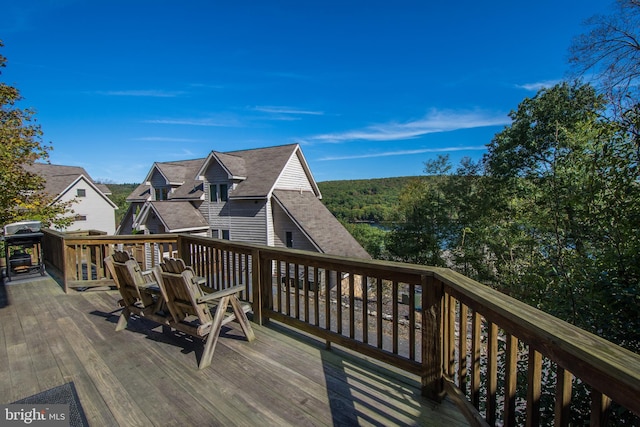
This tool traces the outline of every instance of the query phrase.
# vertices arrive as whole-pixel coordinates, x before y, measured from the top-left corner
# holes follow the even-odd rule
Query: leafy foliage
[[[118,209],[116,212],[116,227],[118,227],[127,211],[130,204],[125,200],[133,191],[139,184],[130,183],[118,184],[107,182],[103,183],[108,186],[112,193],[109,197],[112,202],[117,205]]]
[[[0,81],[0,144],[0,186],[2,190],[0,194],[0,225],[26,219],[40,220],[46,226],[53,224],[63,227],[72,223],[72,218],[64,215],[70,212],[70,202],[66,203],[58,202],[52,203],[52,196],[47,195],[42,192],[44,185],[43,178],[27,171],[24,167],[32,164],[38,160],[48,160],[48,154],[52,147],[45,145],[41,142],[42,132],[40,126],[35,123],[34,111],[30,109],[21,109],[16,106],[22,99],[19,90]],[[0,68],[6,67],[6,58],[0,54]],[[0,47],[4,46],[0,41]]]
[[[326,207],[340,220],[344,222],[372,222],[384,224],[395,221],[396,211],[395,207],[399,200],[402,189],[406,184],[416,178],[408,177],[389,178],[358,180],[328,181],[317,183],[323,196],[322,200]]]
[[[399,223],[389,236],[388,250],[399,260],[449,266],[547,312],[636,352],[640,352],[640,319],[636,313],[640,298],[640,155],[637,134],[637,119],[623,120],[605,117],[610,105],[590,85],[562,83],[552,88],[540,90],[534,98],[523,100],[516,111],[511,113],[512,124],[493,137],[482,165],[464,164],[453,174],[446,174],[451,168],[446,157],[427,163],[426,172],[439,174],[421,186],[409,185],[400,204],[406,221]]]

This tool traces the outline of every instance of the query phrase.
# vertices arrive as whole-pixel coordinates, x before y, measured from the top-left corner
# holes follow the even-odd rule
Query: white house
[[[95,183],[86,171],[81,167],[56,165],[50,164],[36,163],[26,169],[41,176],[45,179],[45,192],[54,198],[53,202],[75,200],[71,207],[74,212],[75,218],[74,222],[67,228],[59,231],[98,230],[111,235],[115,234],[115,211],[117,207],[107,196],[112,194],[106,185]]]

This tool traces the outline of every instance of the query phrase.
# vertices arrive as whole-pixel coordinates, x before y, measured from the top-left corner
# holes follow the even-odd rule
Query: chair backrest
[[[147,293],[140,292],[139,286],[144,285],[146,281],[143,276],[139,264],[135,260],[130,257],[128,253],[120,251],[116,251],[110,256],[105,259],[105,263],[123,299],[125,306],[131,306],[139,302],[145,307],[149,306],[153,304],[153,297]]]
[[[155,267],[154,272],[157,281],[160,287],[168,308],[175,321],[179,322],[188,321],[190,316],[195,316],[200,323],[200,327],[210,325],[213,320],[210,310],[206,303],[198,303],[198,299],[205,294],[197,283],[197,279],[192,269],[184,264],[184,261],[180,259],[165,259],[164,262]]]

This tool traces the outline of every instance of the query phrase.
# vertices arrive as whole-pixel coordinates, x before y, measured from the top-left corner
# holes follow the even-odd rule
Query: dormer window
[[[210,184],[209,189],[210,201],[215,203],[218,202],[224,202],[228,201],[228,184]]]
[[[228,199],[228,185],[226,184],[220,184],[220,200],[224,202],[226,202]]]
[[[157,201],[168,200],[169,188],[164,187],[162,188],[156,188],[155,191],[155,200]]]

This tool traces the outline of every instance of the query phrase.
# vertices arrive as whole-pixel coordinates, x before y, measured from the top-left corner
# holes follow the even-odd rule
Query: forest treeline
[[[116,227],[118,227],[122,220],[128,209],[129,205],[126,201],[126,199],[134,190],[140,184],[128,183],[121,184],[109,183],[104,183],[111,191],[112,194],[109,197],[111,200],[118,208],[115,213],[116,218]]]
[[[356,223],[362,222],[369,223],[388,224],[393,222],[397,213],[396,207],[399,200],[401,191],[413,180],[429,179],[421,176],[419,177],[399,177],[351,180],[340,180],[319,182],[318,186],[323,196],[322,200],[325,205],[341,222]]]

